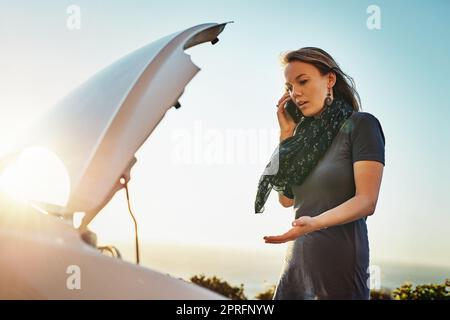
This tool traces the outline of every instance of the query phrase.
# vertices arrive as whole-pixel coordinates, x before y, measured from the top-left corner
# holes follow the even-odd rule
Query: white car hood
[[[119,181],[122,176],[129,180],[129,171],[136,161],[134,155],[161,120],[168,109],[176,104],[185,87],[200,69],[191,60],[184,50],[198,44],[210,41],[214,44],[226,24],[209,23],[196,26],[167,36],[149,44],[127,55],[97,73],[59,102],[28,135],[26,142],[21,143],[20,149],[37,145],[48,149],[55,153],[64,164],[70,178],[70,197],[65,207],[53,207],[49,205],[46,210],[68,216],[74,212],[86,212],[89,222],[122,186]]]

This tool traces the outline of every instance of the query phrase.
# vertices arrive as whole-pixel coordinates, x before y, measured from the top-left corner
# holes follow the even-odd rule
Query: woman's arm
[[[358,161],[354,163],[354,171],[356,191],[355,196],[338,206],[325,212],[314,218],[316,224],[316,228],[320,229],[336,225],[348,223],[373,214],[375,210],[381,184],[384,165],[382,163],[375,161]]]
[[[279,201],[282,206],[286,208],[293,206],[294,202],[294,200],[289,198],[285,196],[280,193],[278,193],[279,195]],[[284,140],[292,136],[294,132],[290,131],[281,131],[280,134],[280,143]]]
[[[286,208],[293,206],[294,202],[294,200],[289,198],[285,196],[280,193],[278,193],[279,195],[279,201],[282,206]]]
[[[282,243],[293,240],[302,235],[318,230],[336,225],[343,224],[360,219],[361,218],[373,214],[375,210],[383,174],[384,165],[377,161],[358,161],[354,163],[354,172],[356,191],[355,196],[340,205],[314,217],[307,216],[303,216],[293,222],[293,228],[282,235],[276,236],[268,236],[264,237],[265,243]]]

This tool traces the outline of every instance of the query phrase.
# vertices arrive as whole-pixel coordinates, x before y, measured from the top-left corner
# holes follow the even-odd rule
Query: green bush
[[[276,286],[274,285],[272,285],[265,291],[258,293],[255,297],[255,299],[262,300],[272,300],[274,295]]]
[[[196,284],[211,290],[233,300],[247,300],[247,298],[244,294],[244,286],[242,283],[239,287],[231,286],[228,282],[221,279],[215,276],[208,278],[203,274],[199,275],[196,275],[190,278],[190,281]]]
[[[433,284],[417,285],[414,290],[411,283],[406,283],[401,286],[393,291],[392,295],[395,300],[450,300],[450,281],[448,278],[444,284]]]
[[[370,290],[370,299],[373,300],[392,300],[392,292],[391,290],[386,288],[384,288],[377,290],[378,289],[374,289]]]

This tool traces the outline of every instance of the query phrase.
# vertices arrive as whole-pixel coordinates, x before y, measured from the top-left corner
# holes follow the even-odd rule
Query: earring
[[[331,88],[328,88],[327,98],[326,96],[325,100],[325,104],[326,106],[330,106],[332,104],[333,100],[331,97]]]

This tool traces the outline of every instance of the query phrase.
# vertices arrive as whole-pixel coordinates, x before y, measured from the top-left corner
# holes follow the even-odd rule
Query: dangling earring
[[[331,97],[331,88],[328,88],[327,98],[326,96],[325,100],[325,104],[326,106],[330,106],[332,104],[333,100]]]

